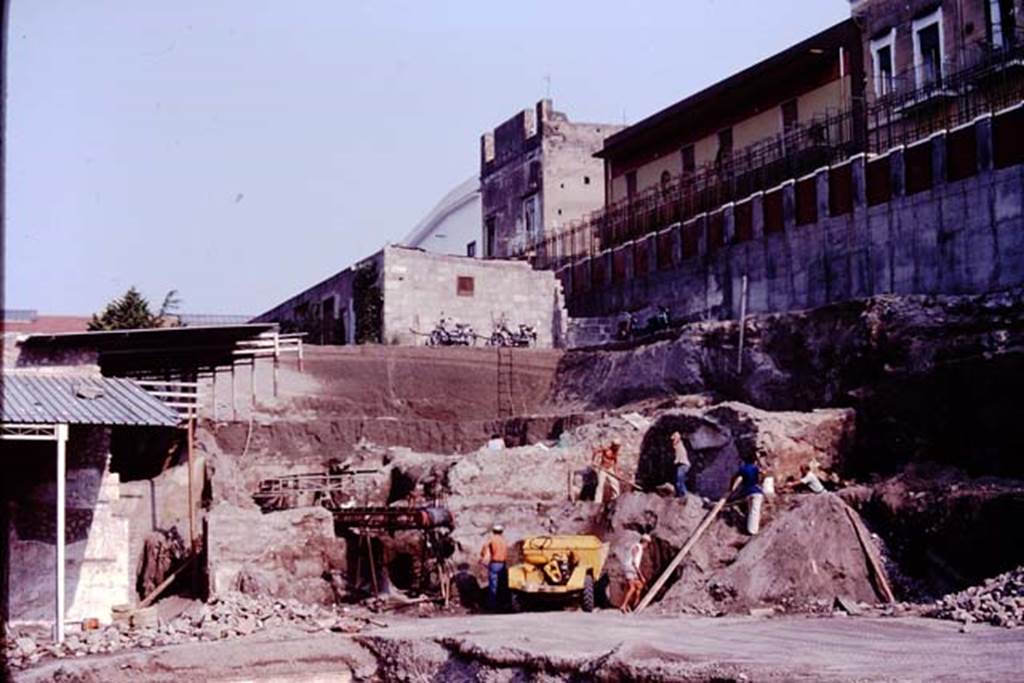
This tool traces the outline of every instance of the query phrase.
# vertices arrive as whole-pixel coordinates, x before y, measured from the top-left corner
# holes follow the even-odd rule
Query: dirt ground
[[[957,624],[912,618],[831,617],[725,618],[625,616],[609,611],[587,615],[579,612],[386,620],[387,626],[353,636],[284,632],[215,643],[183,645],[146,651],[52,662],[20,674],[14,680],[29,683],[49,681],[173,681],[206,679],[210,681],[483,680],[779,680],[837,681],[958,680],[1015,681],[1024,666],[1024,632],[977,625],[963,634]]]

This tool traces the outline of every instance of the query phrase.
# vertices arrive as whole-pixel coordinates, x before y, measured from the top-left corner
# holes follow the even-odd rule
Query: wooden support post
[[[256,399],[256,386],[255,357],[252,357],[250,364],[250,382],[251,386],[250,399],[250,418],[255,411]]]
[[[279,368],[280,344],[280,339],[278,334],[274,333],[273,342],[274,340],[273,363],[273,397],[278,398]]]
[[[738,477],[730,489],[716,504],[697,528],[694,533],[665,569],[637,607],[633,614],[638,614],[650,604],[675,570],[718,515],[728,500],[733,491],[738,487],[740,481]]]
[[[187,475],[188,497],[189,548],[192,553],[195,549],[195,526],[196,522],[195,517],[194,492],[194,416],[191,409],[189,409],[187,428],[187,463],[188,471]]]
[[[218,419],[217,398],[216,384],[218,368],[215,365],[212,369],[212,383],[211,388],[212,410],[212,418],[215,423]]]
[[[233,421],[237,421],[236,385],[235,361],[232,361],[231,370],[231,396],[232,418]]]
[[[374,552],[371,537],[367,534],[363,534],[367,542],[370,569],[372,584],[375,596],[379,594],[379,590],[375,567]]]
[[[66,424],[60,424],[56,426],[57,450],[56,475],[56,598],[54,633],[55,641],[61,644],[64,640],[65,597],[66,511],[66,446],[68,435],[68,428]]]
[[[298,356],[298,368],[299,372],[303,372],[304,351],[303,350],[303,340],[300,336],[298,339],[298,348],[297,352]],[[342,339],[342,343],[346,342]]]

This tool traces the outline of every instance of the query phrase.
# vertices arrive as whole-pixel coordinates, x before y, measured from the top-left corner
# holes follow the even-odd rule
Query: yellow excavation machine
[[[578,603],[585,612],[593,611],[595,604],[595,585],[601,576],[608,553],[609,545],[593,535],[555,535],[529,537],[520,542],[516,549],[522,561],[508,568],[508,580],[512,610],[519,611],[536,603],[545,602]]]

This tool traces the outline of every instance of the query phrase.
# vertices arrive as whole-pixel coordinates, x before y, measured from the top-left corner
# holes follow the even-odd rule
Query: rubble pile
[[[938,601],[929,615],[937,618],[958,621],[964,623],[987,623],[1008,628],[1024,626],[1024,565],[1016,569],[987,580],[984,584],[968,588],[960,592],[948,595]]]
[[[22,635],[10,639],[6,646],[7,659],[12,667],[18,669],[33,665],[45,659],[79,657],[139,648],[150,648],[190,642],[213,641],[246,636],[261,630],[284,628],[313,633],[329,630],[358,631],[361,627],[359,617],[344,615],[335,609],[288,600],[265,599],[234,593],[204,603],[197,603],[175,618],[166,620],[151,619],[147,625],[132,626],[122,621],[97,629],[68,634],[62,644],[53,643],[48,634],[38,636]]]

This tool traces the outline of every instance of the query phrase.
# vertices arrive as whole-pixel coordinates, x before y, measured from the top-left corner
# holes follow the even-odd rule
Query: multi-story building
[[[480,181],[482,197],[484,255],[488,257],[506,257],[524,253],[532,244],[604,205],[603,163],[593,156],[601,147],[606,136],[623,128],[612,124],[571,122],[566,114],[554,110],[550,99],[539,101],[534,110],[523,110],[481,137]]]
[[[482,256],[480,241],[481,237],[481,207],[479,178],[475,175],[459,184],[445,195],[410,232],[399,244],[403,246],[418,248],[434,253],[475,257]]]
[[[691,184],[710,175],[731,177],[743,172],[744,167],[761,165],[828,143],[851,142],[855,133],[845,116],[863,96],[860,61],[861,41],[855,23],[848,19],[673,105],[609,137],[598,154],[605,162],[606,194],[608,205],[627,201],[648,191],[667,192],[674,183]]]
[[[1019,101],[1024,73],[1024,0],[851,0],[852,16],[860,28],[864,43],[863,57],[866,76],[866,123],[873,147],[884,148],[967,122],[977,115]]]

